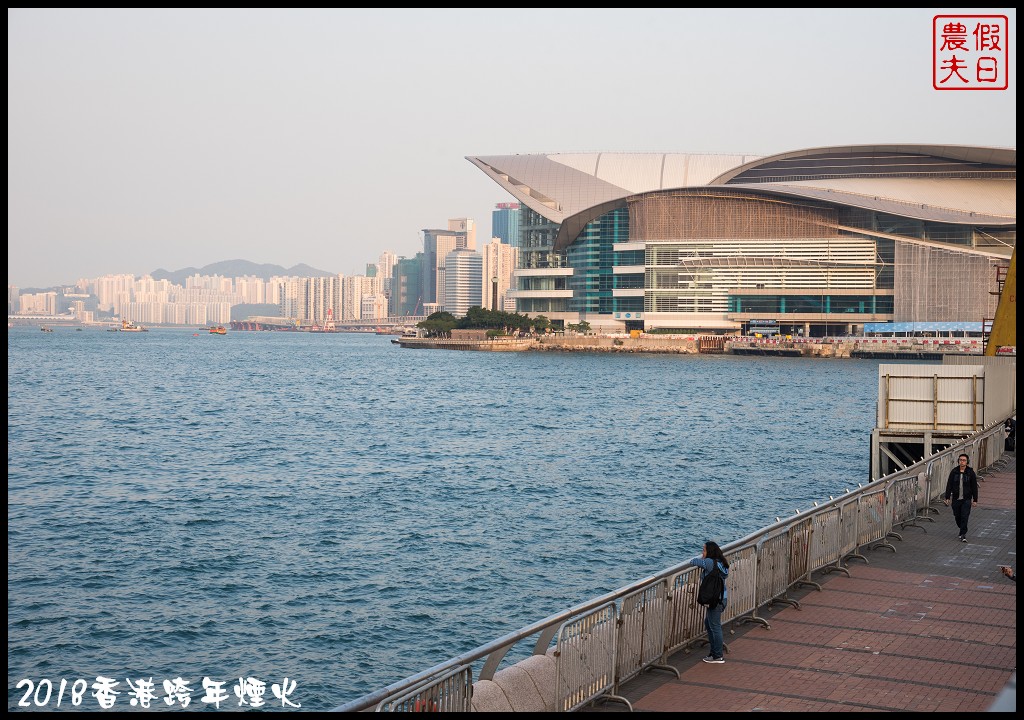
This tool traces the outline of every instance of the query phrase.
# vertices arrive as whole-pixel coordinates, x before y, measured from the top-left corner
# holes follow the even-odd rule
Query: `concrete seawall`
[[[638,338],[607,336],[545,336],[537,339],[535,349],[541,351],[584,352],[603,352],[695,354],[699,353],[699,339],[693,336],[667,336],[663,337],[646,335]]]
[[[888,338],[822,339],[804,338],[789,340],[683,335],[645,335],[637,337],[606,335],[547,335],[536,337],[498,338],[486,340],[457,340],[442,338],[400,338],[397,343],[404,348],[492,351],[594,352],[693,354],[703,353],[772,356],[830,358],[870,357],[888,359],[917,359],[936,360],[948,355],[982,355],[982,347],[979,341],[961,341]]]

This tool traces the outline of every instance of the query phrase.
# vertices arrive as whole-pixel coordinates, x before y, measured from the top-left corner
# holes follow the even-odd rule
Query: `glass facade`
[[[491,235],[500,239],[502,243],[518,248],[520,237],[520,205],[516,203],[500,203],[492,213],[492,228]]]
[[[610,212],[588,223],[567,251],[568,265],[574,270],[568,285],[574,294],[569,306],[570,311],[586,314],[610,314],[616,309],[612,291],[616,286],[613,268],[616,264],[613,244],[628,242],[629,224],[628,212],[624,207]]]
[[[554,244],[560,224],[552,222],[529,208],[521,208],[520,213],[519,244],[520,250],[520,267],[526,269],[536,269],[564,267],[565,263],[564,254],[554,251]]]
[[[519,268],[525,271],[538,271],[553,270],[567,267],[565,254],[555,251],[554,243],[560,225],[549,220],[526,206],[519,209]],[[568,288],[568,274],[517,273],[517,289],[516,308],[519,313],[534,315],[541,314],[564,313],[569,311],[569,299],[565,297],[547,296],[543,294],[556,291],[563,295]]]
[[[394,270],[389,301],[389,311],[391,315],[404,316],[423,314],[423,301],[421,284],[423,253],[417,253],[413,259],[399,258]]]
[[[786,314],[814,313],[819,314],[846,313],[877,314],[892,314],[894,310],[893,295],[865,295],[857,296],[825,294],[783,295],[734,295],[729,298],[729,313],[755,313],[766,314],[783,319]]]

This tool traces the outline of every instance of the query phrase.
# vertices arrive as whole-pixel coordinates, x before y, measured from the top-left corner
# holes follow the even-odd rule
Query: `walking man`
[[[978,499],[978,480],[975,471],[969,467],[969,456],[961,453],[958,458],[958,467],[952,469],[949,474],[943,500],[944,504],[952,506],[953,515],[959,530],[959,538],[961,542],[967,543],[968,520],[972,507],[977,505]]]

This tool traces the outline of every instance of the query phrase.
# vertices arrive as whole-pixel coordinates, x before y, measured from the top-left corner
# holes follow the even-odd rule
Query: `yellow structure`
[[[1014,247],[1005,281],[1001,290],[997,308],[991,331],[985,347],[985,355],[994,356],[998,354],[1000,348],[1016,346],[1016,309],[1015,286],[1015,265],[1016,251]]]

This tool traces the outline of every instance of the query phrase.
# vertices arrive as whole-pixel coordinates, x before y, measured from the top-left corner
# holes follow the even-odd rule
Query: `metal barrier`
[[[727,580],[728,596],[728,603],[722,619],[724,624],[735,621],[742,623],[758,623],[766,628],[770,627],[766,620],[757,616],[756,611],[760,606],[757,600],[757,587],[758,567],[757,548],[755,544],[750,544],[727,554],[729,573]],[[700,632],[703,633],[703,614],[701,620]]]
[[[883,480],[883,486],[875,490],[863,493],[859,496],[858,519],[858,546],[867,546],[873,549],[877,547],[886,547],[895,552],[895,547],[887,541],[888,529],[888,517],[886,511],[887,495]]]
[[[917,501],[920,483],[917,474],[910,477],[900,478],[890,482],[889,493],[891,507],[890,522],[891,527],[899,526],[901,530],[907,527],[917,527],[927,532],[924,526],[918,524]]]
[[[915,500],[917,511],[917,519],[935,522],[935,518],[930,513],[938,514],[938,510],[931,507],[931,498],[932,474],[934,465],[934,461],[929,461],[925,469],[918,472],[918,482]]]
[[[678,671],[670,665],[659,663],[665,647],[666,614],[668,610],[668,579],[663,579],[622,598],[619,617],[618,656],[616,667],[615,693],[621,684],[648,668],[658,668],[675,673],[678,678]]]
[[[609,694],[615,684],[615,666],[617,629],[616,607],[613,601],[574,620],[564,623],[559,631],[555,654],[556,660],[556,677],[555,681],[556,707],[558,711],[572,711],[599,697],[619,700],[632,709],[627,699]]]
[[[430,679],[393,697],[381,701],[375,709],[379,712],[469,712],[471,708],[472,684],[472,669],[464,664],[434,679]]]
[[[793,523],[790,528],[790,552],[789,575],[789,586],[810,584],[820,589],[819,585],[810,581],[811,569],[810,565],[811,541],[811,534],[813,526],[813,517],[807,517]]]
[[[508,651],[517,644],[534,638],[533,657],[516,665],[532,664],[534,672],[550,672],[545,683],[530,682],[534,697],[544,684],[544,706],[570,712],[598,699],[620,701],[632,709],[627,699],[616,695],[620,684],[651,668],[671,669],[667,662],[669,655],[704,639],[704,608],[695,603],[700,571],[686,562],[560,613],[335,709],[342,712],[375,709],[386,711],[469,711],[473,704],[472,662],[484,661],[477,682],[492,685],[514,667],[495,673]],[[917,463],[809,510],[722,547],[731,568],[728,577],[729,600],[722,623],[755,622],[770,627],[756,612],[759,608],[781,602],[801,607],[786,594],[794,586],[806,584],[822,589],[810,579],[813,572],[849,571],[842,560],[859,559],[869,562],[860,549],[886,547],[895,552],[887,537],[898,536],[893,527],[916,526],[945,492],[946,480],[959,454],[966,452],[977,469],[1000,461],[1004,448],[1002,420]],[[508,686],[495,692],[514,693]],[[503,705],[516,708],[510,697]]]
[[[812,520],[809,566],[813,568],[823,569],[829,571],[840,571],[850,576],[848,569],[842,566],[841,561],[843,553],[842,542],[843,535],[841,529],[842,512],[840,507],[832,507],[823,510],[815,515]]]
[[[756,599],[757,604],[770,606],[776,602],[784,602],[799,608],[798,601],[783,597],[790,586],[789,574],[790,544],[788,528],[783,528],[781,532],[762,538],[756,549],[757,561],[757,576]]]
[[[703,625],[704,609],[696,603],[696,595],[699,585],[699,569],[692,567],[687,568],[670,576],[669,587],[671,588],[669,605],[668,630],[662,662],[672,653],[693,643],[700,638],[704,631]]]
[[[846,559],[859,559],[867,563],[867,558],[858,552],[859,548],[858,535],[859,497],[855,495],[844,500],[839,501],[838,505],[840,510],[840,559],[839,566],[842,567],[841,560]]]

